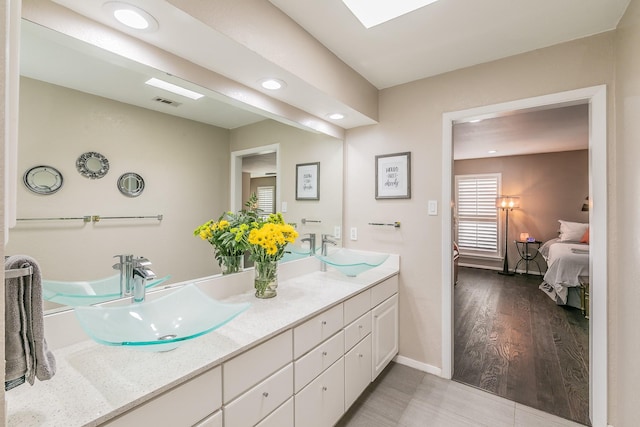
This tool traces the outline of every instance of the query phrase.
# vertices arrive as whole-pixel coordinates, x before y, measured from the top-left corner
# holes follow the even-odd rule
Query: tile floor
[[[463,384],[437,377],[400,364],[392,363],[363,394],[342,418],[336,426],[343,427],[457,427],[479,426],[502,427],[583,427],[580,424],[554,416]]]

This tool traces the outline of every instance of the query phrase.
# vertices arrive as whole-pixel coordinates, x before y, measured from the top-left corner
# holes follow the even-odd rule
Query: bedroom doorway
[[[591,205],[589,216],[591,239],[591,255],[589,265],[589,273],[591,285],[591,318],[589,332],[589,400],[590,418],[593,426],[606,426],[607,412],[607,367],[606,300],[606,241],[606,91],[606,87],[600,86],[583,89],[450,113],[443,114],[443,174],[452,178],[443,182],[443,200],[451,199],[453,187],[453,124],[475,118],[490,118],[516,111],[534,111],[554,107],[587,104],[589,109],[589,198]],[[454,308],[452,247],[453,243],[453,209],[450,215],[443,215],[443,365],[442,376],[452,378],[454,368],[453,364],[454,346]]]

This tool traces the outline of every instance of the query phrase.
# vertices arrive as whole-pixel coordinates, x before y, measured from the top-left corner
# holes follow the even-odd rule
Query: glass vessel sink
[[[279,262],[284,262],[291,261],[311,256],[311,251],[309,247],[303,247],[298,245],[292,244],[287,244],[285,248],[285,252],[283,256]]]
[[[118,274],[113,276],[93,281],[60,281],[42,280],[43,297],[47,300],[60,304],[71,306],[85,306],[108,301],[120,298],[120,276]],[[170,275],[161,278],[149,280],[146,285],[147,290],[168,280]]]
[[[222,303],[209,297],[194,284],[189,284],[155,300],[121,306],[83,306],[75,308],[76,317],[87,334],[98,343],[111,346],[124,346],[151,351],[167,351],[176,348],[183,342],[206,334],[226,324],[248,308],[251,303],[234,304]]]
[[[385,262],[390,254],[371,253],[361,252],[342,248],[335,251],[325,256],[320,255],[316,255],[317,258],[336,269],[347,276],[354,277],[363,272],[376,267]]]

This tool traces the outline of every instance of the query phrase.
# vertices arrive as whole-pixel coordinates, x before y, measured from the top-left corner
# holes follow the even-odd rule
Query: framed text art
[[[319,200],[320,196],[319,192],[320,180],[320,165],[319,161],[314,163],[296,164],[296,200]]]
[[[375,172],[376,176],[375,199],[398,199],[411,198],[411,188],[410,181],[411,175],[410,171],[411,163],[411,153],[409,152],[375,156]]]

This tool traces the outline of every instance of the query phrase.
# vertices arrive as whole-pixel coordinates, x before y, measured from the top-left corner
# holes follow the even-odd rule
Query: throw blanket
[[[33,267],[33,274],[29,276],[5,279],[5,388],[9,388],[7,383],[17,385],[23,376],[32,386],[35,378],[46,381],[54,376],[56,368],[55,359],[52,353],[48,350],[44,334],[44,325],[42,295],[41,272],[38,264],[33,258],[22,255],[15,255],[5,260],[5,270],[19,269],[29,267]]]

